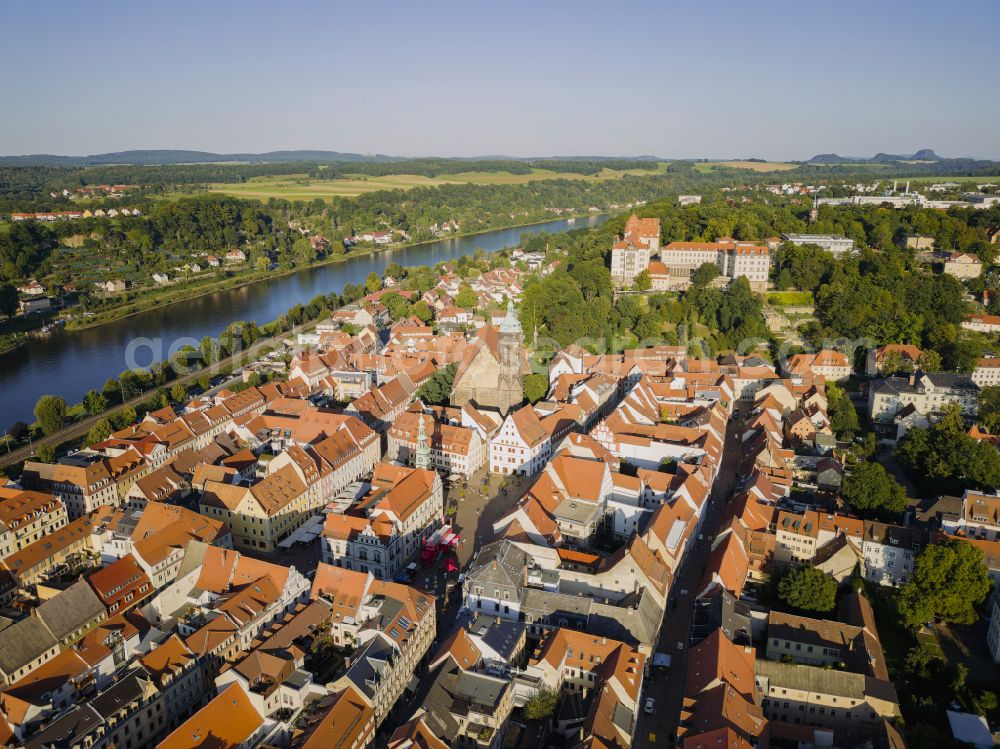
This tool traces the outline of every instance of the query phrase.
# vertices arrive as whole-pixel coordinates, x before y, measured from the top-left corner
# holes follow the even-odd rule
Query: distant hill
[[[406,158],[379,154],[363,154],[313,150],[296,150],[267,152],[258,154],[246,153],[223,154],[200,151],[166,149],[162,150],[136,150],[81,156],[69,156],[46,154],[36,154],[20,156],[0,156],[0,165],[16,166],[87,166],[126,165],[158,165],[231,162],[254,163],[317,162],[388,162],[404,160]]]
[[[871,158],[863,157],[846,157],[831,153],[819,154],[803,163],[810,164],[854,164],[877,163],[887,163],[916,160],[923,161],[944,161],[947,160],[937,155],[933,149],[926,148],[909,155],[896,155],[879,152]]]
[[[168,149],[158,150],[135,150],[80,156],[41,154],[0,156],[0,166],[52,166],[75,167],[121,165],[141,166],[210,163],[286,163],[290,162],[361,163],[379,163],[408,161],[416,157],[353,153],[319,150],[290,150],[259,153],[232,153],[224,154],[200,151]],[[499,156],[477,157],[439,157],[467,161],[483,160],[528,161],[550,160],[567,161],[661,161],[659,157],[647,155],[633,157],[589,156],[556,156],[534,157]]]

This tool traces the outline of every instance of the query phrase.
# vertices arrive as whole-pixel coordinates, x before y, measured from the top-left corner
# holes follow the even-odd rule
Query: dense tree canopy
[[[525,398],[531,403],[535,403],[545,397],[548,391],[548,377],[544,374],[533,373],[525,376],[523,386]]]
[[[843,496],[855,511],[864,517],[878,516],[887,519],[891,519],[900,516],[907,506],[907,498],[905,490],[879,463],[865,461],[854,466],[844,480],[842,490]]]
[[[827,612],[835,608],[837,584],[833,578],[819,569],[809,566],[801,566],[790,569],[780,580],[778,586],[778,593],[781,599],[794,608],[807,611]]]
[[[928,545],[916,558],[912,577],[899,592],[898,605],[904,622],[910,626],[917,626],[935,619],[962,624],[973,624],[978,618],[975,607],[984,601],[990,590],[991,582],[982,550],[963,540],[954,538]]]
[[[839,440],[851,440],[860,429],[860,425],[857,411],[844,389],[832,383],[827,383],[826,392],[831,429]]]
[[[967,435],[959,409],[955,405],[946,408],[940,419],[928,429],[915,428],[910,430],[897,445],[896,454],[903,466],[916,479],[921,490],[930,495],[946,493],[961,494],[966,487],[990,490],[1000,487],[1000,453],[988,442],[979,442]]]
[[[458,365],[453,363],[444,368],[439,370],[420,386],[416,394],[425,404],[434,405],[448,404]]]

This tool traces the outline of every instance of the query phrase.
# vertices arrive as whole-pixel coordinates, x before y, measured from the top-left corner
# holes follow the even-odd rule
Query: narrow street
[[[639,713],[633,747],[640,749],[647,747],[661,747],[674,742],[684,695],[689,635],[692,621],[694,598],[697,594],[711,548],[712,540],[717,533],[722,511],[733,491],[739,464],[739,428],[742,422],[735,414],[729,423],[721,466],[716,483],[707,507],[707,512],[702,531],[703,538],[696,541],[671,588],[657,651],[671,656],[671,666],[664,672],[652,668],[645,682],[641,706],[649,696],[656,702],[653,714]]]

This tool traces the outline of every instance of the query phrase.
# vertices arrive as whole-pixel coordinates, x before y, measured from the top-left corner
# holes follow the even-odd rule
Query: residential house
[[[5,557],[65,526],[69,522],[65,506],[59,498],[52,494],[30,491],[7,487],[0,487],[0,528],[5,529],[0,535],[0,553]]]
[[[977,278],[981,275],[983,269],[983,265],[978,256],[971,253],[964,253],[953,252],[943,255],[943,272],[962,280]]]
[[[974,416],[978,407],[979,387],[966,375],[950,373],[927,373],[919,370],[908,377],[892,376],[870,383],[868,399],[868,413],[877,426],[891,425],[897,414],[907,405],[911,405],[922,414],[929,415],[942,412],[947,404],[957,404],[965,416]]]
[[[408,468],[380,462],[373,473],[370,491],[346,514],[328,514],[323,528],[322,547],[324,561],[351,570],[371,573],[383,580],[390,580],[397,576],[442,522],[444,511],[441,479],[435,471],[419,468]]]
[[[911,370],[917,368],[922,354],[921,350],[915,346],[907,344],[887,344],[887,345],[870,349],[867,354],[865,372],[870,378],[885,373],[885,366],[887,361],[895,360],[900,361]],[[888,374],[895,374],[895,372],[888,372]]]

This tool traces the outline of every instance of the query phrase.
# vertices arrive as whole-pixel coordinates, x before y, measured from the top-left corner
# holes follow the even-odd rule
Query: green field
[[[407,189],[448,184],[521,184],[542,179],[574,179],[594,182],[619,178],[627,174],[648,175],[665,171],[665,164],[661,164],[654,170],[616,170],[606,169],[594,175],[585,175],[557,172],[541,169],[533,169],[531,174],[514,174],[507,172],[468,172],[429,177],[418,175],[390,175],[378,177],[369,177],[361,175],[332,180],[313,179],[305,175],[290,175],[258,177],[239,184],[219,183],[208,186],[210,191],[244,198],[265,200],[272,197],[296,200],[330,199],[336,197],[350,197],[379,190]]]
[[[744,169],[757,172],[770,172],[791,170],[797,168],[797,164],[782,162],[760,162],[740,160],[731,160],[733,161],[711,162],[699,162],[694,165],[698,171],[707,172],[722,168],[727,168]]]
[[[814,304],[812,292],[808,291],[777,291],[766,293],[766,298],[769,303],[778,306],[790,306],[794,307],[803,306],[810,306]]]

